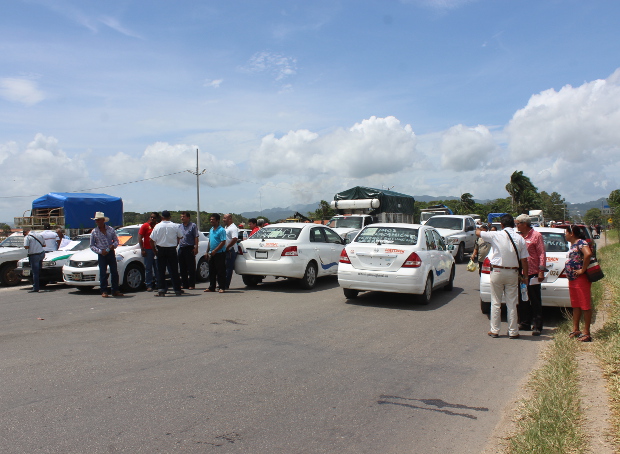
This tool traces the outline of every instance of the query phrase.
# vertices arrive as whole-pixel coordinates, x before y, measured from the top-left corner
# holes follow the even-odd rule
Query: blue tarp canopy
[[[32,205],[32,209],[58,208],[60,207],[64,208],[65,224],[65,228],[88,228],[94,226],[94,222],[92,219],[97,211],[104,212],[105,216],[110,218],[109,225],[115,226],[119,226],[123,224],[123,205],[121,197],[115,197],[105,194],[81,193],[49,193],[33,201]]]
[[[491,224],[493,220],[493,219],[497,218],[501,218],[504,214],[508,214],[509,213],[489,213],[488,216],[488,223]]]

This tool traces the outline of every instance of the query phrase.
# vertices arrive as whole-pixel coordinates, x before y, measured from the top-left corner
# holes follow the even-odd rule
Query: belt
[[[513,270],[517,270],[520,268],[516,267],[506,267],[494,265],[492,265],[492,268],[504,269]]]

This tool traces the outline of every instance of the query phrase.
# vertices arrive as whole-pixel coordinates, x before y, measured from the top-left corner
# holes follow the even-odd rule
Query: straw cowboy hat
[[[101,218],[105,219],[105,222],[109,222],[110,219],[109,218],[105,216],[103,212],[96,212],[94,216],[95,217],[90,219],[94,220],[101,219]]]

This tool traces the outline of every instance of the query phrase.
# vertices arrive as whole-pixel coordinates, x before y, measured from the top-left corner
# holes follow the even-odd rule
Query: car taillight
[[[351,263],[347,253],[345,249],[344,249],[341,251],[339,263],[346,263],[350,264]]]
[[[281,256],[298,256],[298,253],[297,246],[288,246],[290,247],[286,247],[282,252]]]
[[[412,252],[401,267],[406,268],[416,268],[421,266],[422,262],[420,258],[417,254],[418,253]]]
[[[490,274],[491,271],[490,262],[489,258],[485,258],[485,259],[482,265],[481,272],[481,273],[486,274]]]

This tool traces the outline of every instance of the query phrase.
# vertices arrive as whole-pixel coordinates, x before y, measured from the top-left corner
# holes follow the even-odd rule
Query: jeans
[[[116,258],[114,249],[106,254],[107,255],[98,254],[98,259],[100,283],[100,287],[101,293],[109,293],[107,273],[108,266],[110,271],[111,285],[111,291],[114,293],[119,291],[119,278]]]
[[[158,262],[155,258],[155,253],[153,249],[145,249],[145,255],[144,259],[145,269],[145,284],[147,288],[152,288],[156,287],[157,281],[156,283],[158,272]]]
[[[194,253],[194,246],[183,246],[178,249],[178,257],[181,279],[183,287],[187,288],[191,287],[195,287],[196,275],[196,261]]]
[[[161,293],[165,293],[167,289],[165,278],[166,269],[167,269],[172,281],[173,287],[175,293],[181,293],[181,288],[178,267],[178,260],[176,247],[157,247],[158,261],[158,291]]]
[[[508,333],[511,337],[518,334],[518,319],[517,315],[518,289],[518,271],[514,270],[494,268],[491,272],[490,278],[491,290],[491,306],[490,329],[492,333],[499,334],[501,323],[501,305],[503,296],[505,295],[507,309]]]
[[[537,274],[528,276],[528,301],[522,301],[521,296],[519,291],[519,303],[518,307],[519,323],[525,325],[532,325],[534,330],[541,331],[543,326],[542,315],[542,306],[541,285],[529,285],[529,281],[533,278],[537,278]]]
[[[209,263],[210,274],[209,276],[210,282],[209,289],[214,292],[216,287],[216,282],[222,290],[226,288],[226,266],[225,259],[226,253],[220,252],[210,256]]]
[[[234,270],[235,261],[237,256],[236,245],[234,247],[227,251],[225,260],[226,266],[226,285],[225,289],[228,290],[230,286],[231,281]]]
[[[43,260],[45,255],[45,252],[34,254],[29,254],[29,262],[31,267],[33,288],[34,291],[39,291],[40,289],[39,282],[39,278]]]

